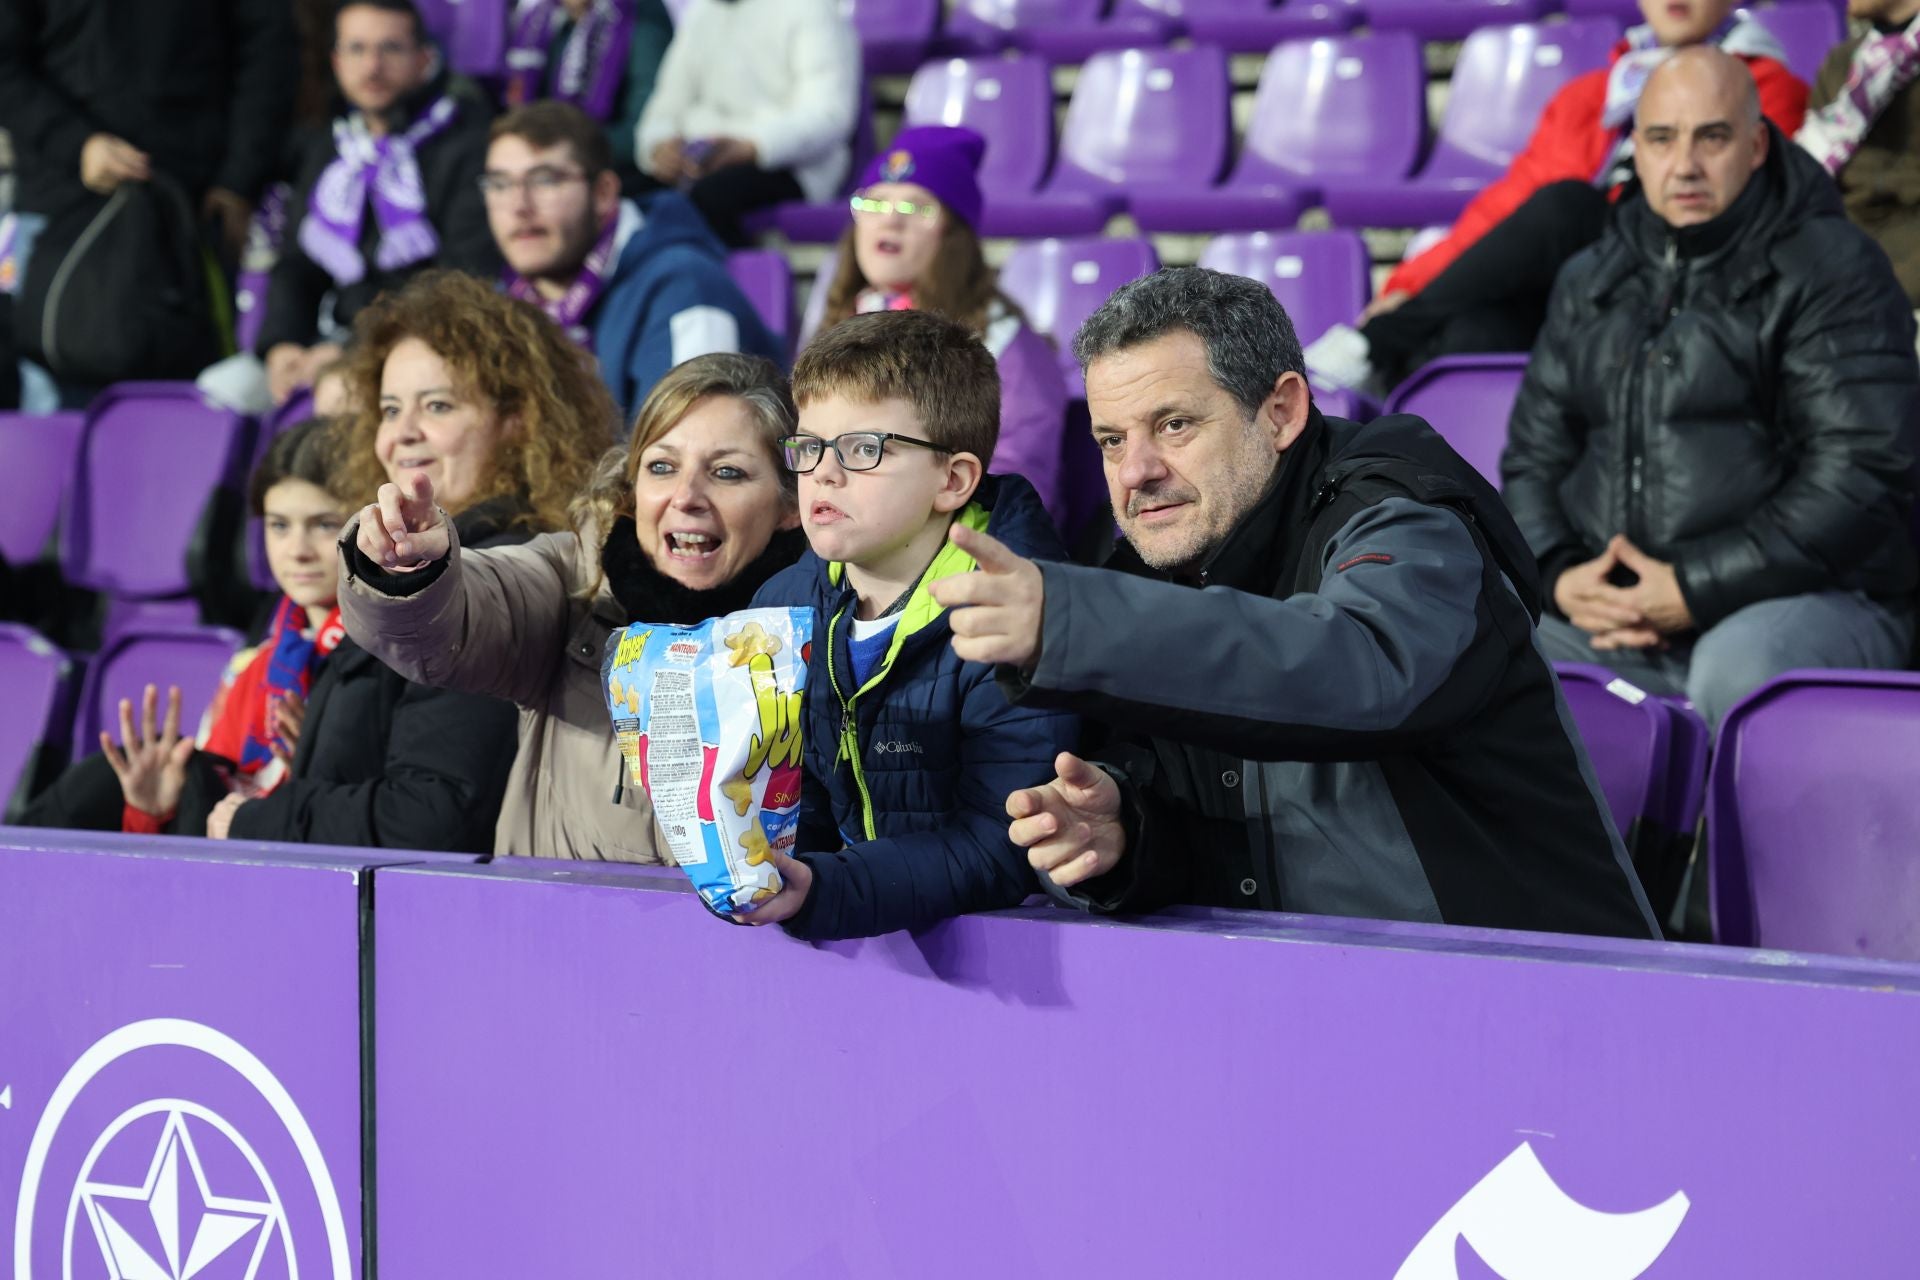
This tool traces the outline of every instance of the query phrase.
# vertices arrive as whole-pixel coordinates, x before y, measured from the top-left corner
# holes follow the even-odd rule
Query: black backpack
[[[195,210],[180,183],[156,171],[147,182],[123,182],[109,198],[91,197],[53,219],[35,241],[17,302],[14,326],[21,352],[63,380],[96,385],[135,379],[189,379],[221,356],[212,300],[210,262],[203,250]]]

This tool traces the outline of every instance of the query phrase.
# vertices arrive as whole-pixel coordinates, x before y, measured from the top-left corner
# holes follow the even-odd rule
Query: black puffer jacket
[[[1539,559],[1546,594],[1563,570],[1596,555],[1621,532],[1648,554],[1674,562],[1689,611],[1702,629],[1760,600],[1830,589],[1860,589],[1887,603],[1911,597],[1917,569],[1908,531],[1914,437],[1920,404],[1913,315],[1882,249],[1846,219],[1838,193],[1823,168],[1773,130],[1768,160],[1733,206],[1710,223],[1676,232],[1652,213],[1635,185],[1628,189],[1604,238],[1564,267],[1514,411],[1503,466],[1504,498]]]

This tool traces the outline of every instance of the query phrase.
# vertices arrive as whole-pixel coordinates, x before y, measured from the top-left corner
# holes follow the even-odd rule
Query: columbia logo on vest
[[[911,741],[896,741],[879,742],[874,748],[875,754],[902,754],[906,753],[923,754],[925,750],[920,743]]]

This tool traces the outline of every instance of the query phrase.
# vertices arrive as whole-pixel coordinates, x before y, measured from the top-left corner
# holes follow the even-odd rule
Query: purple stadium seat
[[[1487,27],[1474,32],[1464,43],[1452,77],[1449,101],[1432,154],[1417,176],[1403,182],[1394,177],[1329,179],[1325,184],[1325,205],[1336,224],[1350,226],[1418,226],[1452,222],[1475,194],[1504,171],[1531,135],[1548,100],[1572,78],[1605,65],[1619,30],[1610,20],[1590,18],[1560,24]]]
[[[941,12],[941,0],[841,0],[841,7],[856,29],[862,48],[864,68],[868,75],[911,73],[927,55],[934,38]]]
[[[1036,56],[949,58],[926,63],[914,75],[905,96],[903,125],[966,126],[981,134],[988,142],[978,177],[989,209],[1002,197],[1029,197],[1046,177],[1053,154],[1053,90],[1048,65]]]
[[[430,33],[441,47],[451,68],[458,73],[480,77],[498,76],[504,72],[510,5],[510,0],[420,0],[419,11]]]
[[[1913,784],[1913,762],[1920,754],[1920,673],[1799,669],[1776,677],[1729,711],[1722,723],[1707,798],[1715,935],[1718,942],[1904,961],[1920,961],[1920,859],[1914,858],[1914,833],[1920,829],[1920,789]]]
[[[0,503],[0,557],[17,566],[39,560],[56,528],[62,501],[71,479],[84,425],[83,413],[32,414],[0,413],[0,475],[6,476],[6,500]]]
[[[1564,11],[1570,17],[1600,17],[1614,19],[1623,29],[1642,23],[1644,19],[1639,9],[1638,0],[1565,0]]]
[[[136,725],[144,686],[150,682],[159,687],[163,714],[167,686],[176,684],[182,691],[182,732],[191,732],[210,705],[228,661],[243,642],[239,633],[221,628],[191,627],[126,628],[106,642],[87,670],[74,720],[73,751],[75,759],[98,750],[98,735],[104,728],[118,736],[118,701],[124,697],[134,700]]]
[[[1298,40],[1274,48],[1263,69],[1239,160],[1226,182],[1216,189],[1193,185],[1135,195],[1128,207],[1141,228],[1151,231],[1261,231],[1291,227],[1305,209],[1319,202],[1320,183],[1333,179],[1385,183],[1405,179],[1417,163],[1425,132],[1425,76],[1420,45],[1410,34],[1402,33]]]
[[[242,270],[237,277],[234,299],[235,338],[238,349],[244,352],[253,350],[264,322],[267,292],[271,274],[270,269],[256,268]]]
[[[1285,308],[1303,345],[1313,341],[1335,323],[1350,323],[1370,298],[1370,258],[1363,239],[1351,231],[1276,233],[1261,232],[1215,237],[1202,252],[1197,265],[1255,279],[1266,285]]]
[[[312,392],[303,388],[259,422],[248,472],[249,476],[264,460],[271,445],[282,431],[313,416]],[[244,533],[246,579],[255,590],[277,594],[278,588],[266,559],[264,543],[264,522],[249,512]]]
[[[66,751],[65,727],[58,722],[72,665],[58,649],[28,627],[0,623],[0,823],[16,817],[45,753],[56,750],[63,759]]]
[[[1058,162],[1044,191],[1032,199],[995,202],[984,220],[988,234],[1030,237],[1096,233],[1129,196],[1195,191],[1214,186],[1226,167],[1229,145],[1229,79],[1225,53],[1214,47],[1196,46],[1182,49],[1133,49],[1096,55],[1083,66],[1062,127]]]
[[[1159,261],[1150,243],[1141,239],[1097,238],[1072,240],[1050,239],[1018,245],[1000,271],[1001,288],[1022,307],[1034,329],[1055,338],[1071,396],[1084,395],[1084,383],[1069,347],[1078,327],[1121,285],[1159,269]]]
[[[817,332],[824,317],[829,291],[838,263],[837,251],[829,250],[824,254],[811,284],[801,313],[800,324],[794,348],[797,355]]]
[[[1383,413],[1408,413],[1424,418],[1467,461],[1498,488],[1500,481],[1500,458],[1506,442],[1512,406],[1524,376],[1528,357],[1527,353],[1450,356],[1433,361],[1410,376],[1389,397]]]
[[[1564,694],[1617,827],[1625,840],[1639,821],[1659,816],[1657,802],[1664,792],[1672,740],[1672,723],[1664,703],[1603,667],[1589,664],[1555,663]]]
[[[1677,898],[1691,854],[1704,796],[1709,735],[1704,721],[1690,707],[1645,692],[1600,665],[1557,662],[1554,666],[1609,808],[1657,914],[1664,917]]]
[[[191,588],[187,559],[211,500],[219,489],[236,490],[242,485],[249,458],[250,426],[245,419],[204,399],[191,383],[121,383],[104,392],[88,410],[72,486],[67,496],[60,537],[62,572],[70,584],[126,598],[145,599],[185,595]]]
[[[760,317],[783,344],[790,344],[792,332],[792,279],[790,266],[782,253],[764,250],[747,250],[730,253],[728,261],[729,274],[751,303]]]
[[[1846,25],[1842,11],[1824,3],[1790,3],[1763,7],[1749,7],[1738,11],[1765,28],[1781,42],[1787,53],[1786,63],[1796,76],[1809,83],[1815,79],[1828,52],[1846,37]]]
[[[1405,30],[1425,40],[1436,41],[1465,39],[1476,30],[1490,25],[1539,21],[1559,9],[1558,0],[1365,0],[1366,21],[1376,30]]]
[[[1150,13],[1174,20],[1180,32],[1197,42],[1217,45],[1231,52],[1264,52],[1285,41],[1344,32],[1360,24],[1365,13],[1359,0],[1291,0],[1277,5],[1271,0],[1116,0],[1115,14]]]
[[[957,0],[948,13],[943,47],[964,54],[992,53],[1011,47],[1033,51],[1057,62],[1078,63],[1102,51],[1164,45],[1174,32],[1174,24],[1163,15],[1135,6],[1109,16],[1107,0]]]

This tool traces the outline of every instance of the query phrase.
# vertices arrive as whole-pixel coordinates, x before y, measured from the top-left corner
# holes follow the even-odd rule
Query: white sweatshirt
[[[833,0],[694,0],[681,17],[636,130],[636,156],[645,169],[656,146],[667,139],[702,140],[732,135],[754,143],[762,169],[790,169],[810,202],[831,201],[846,178],[859,95],[860,53],[857,37]]]

